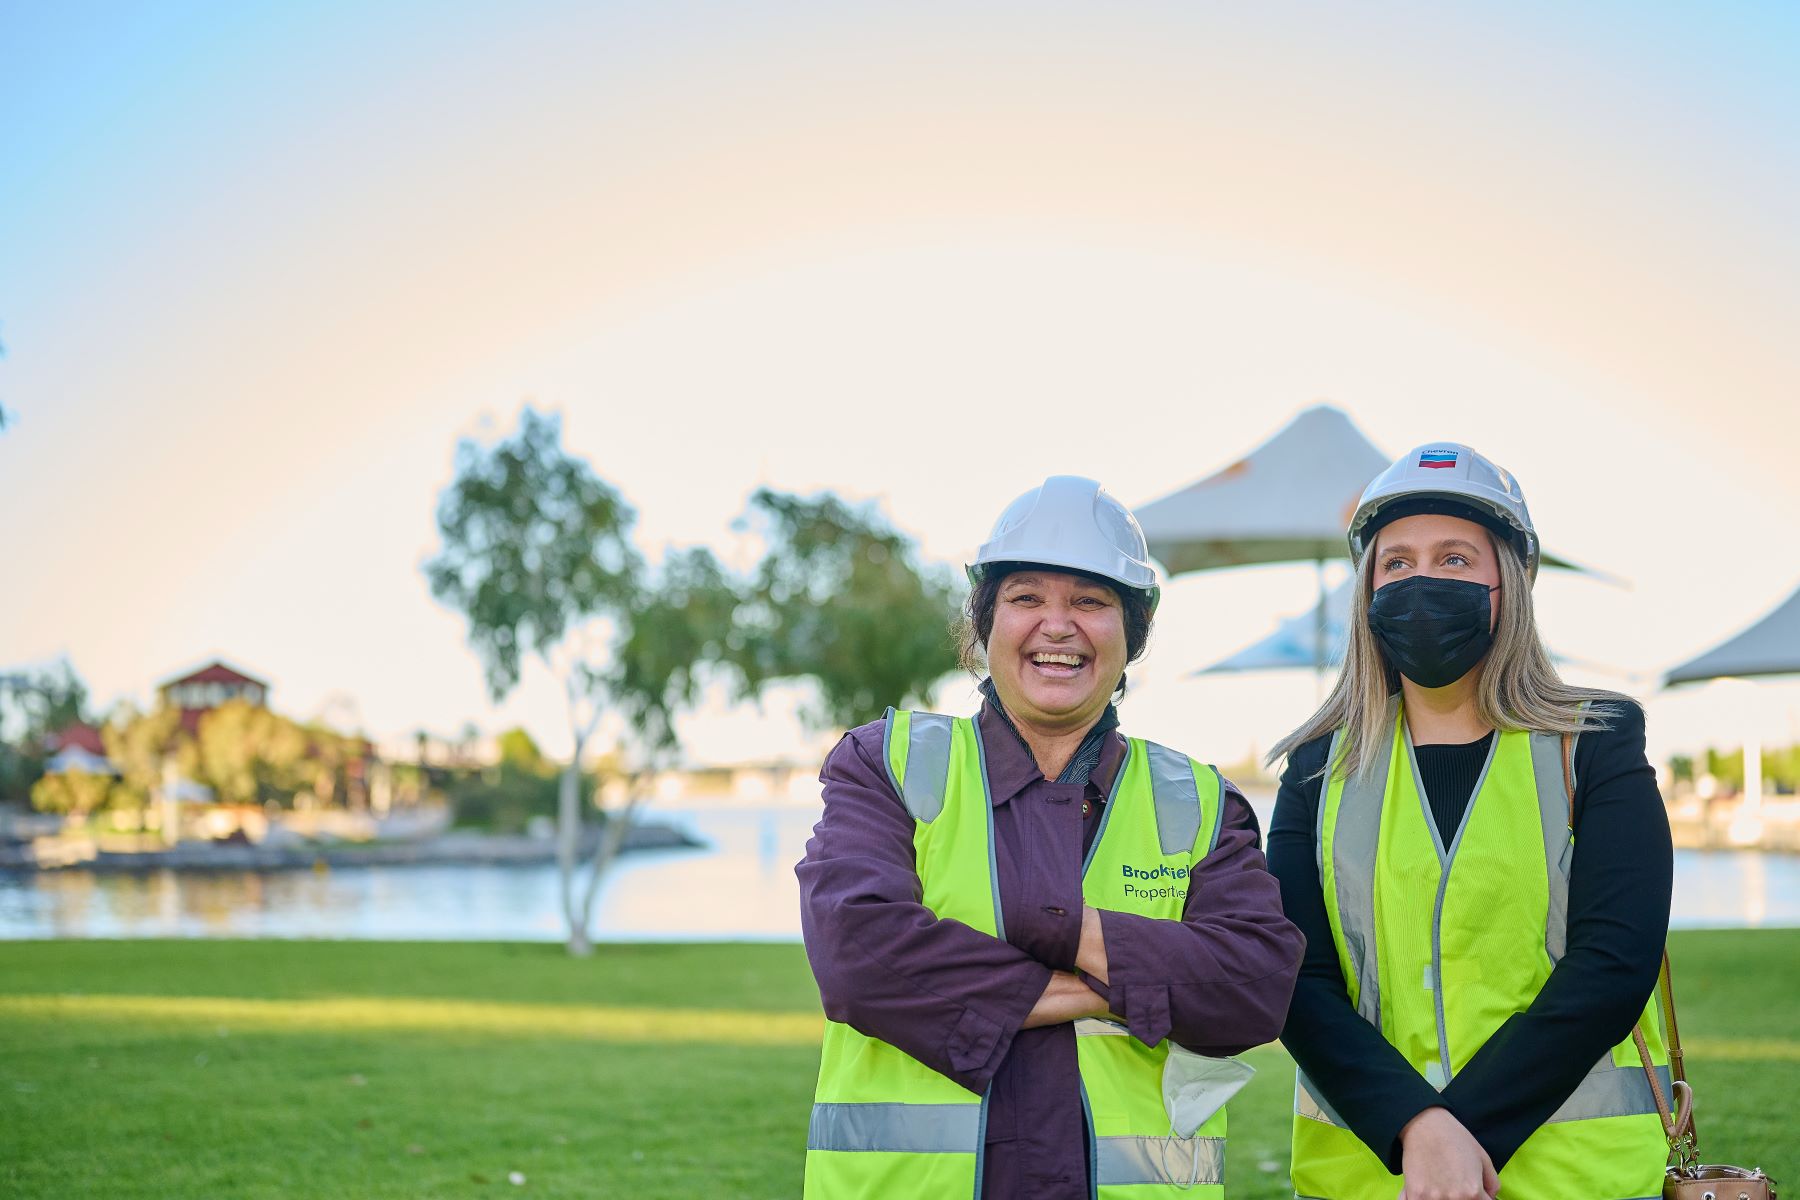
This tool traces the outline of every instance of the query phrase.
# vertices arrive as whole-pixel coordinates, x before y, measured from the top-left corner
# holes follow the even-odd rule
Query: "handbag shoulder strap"
[[[1665,948],[1659,975],[1659,989],[1666,1030],[1672,1079],[1686,1081],[1684,1057],[1678,1030],[1672,988],[1670,961]]]
[[[1686,1082],[1684,1062],[1675,1015],[1669,957],[1665,946],[1659,970],[1658,988],[1669,1050],[1671,1078],[1674,1083],[1678,1109],[1672,1113],[1669,1100],[1664,1094],[1643,1032],[1641,1020],[1633,1026],[1632,1037],[1652,1092],[1659,1115],[1673,1151],[1682,1152],[1684,1160],[1693,1154],[1697,1138],[1693,1122],[1691,1090]],[[1565,733],[1561,739],[1563,776],[1567,806],[1568,826],[1572,836],[1574,819],[1573,735]]]

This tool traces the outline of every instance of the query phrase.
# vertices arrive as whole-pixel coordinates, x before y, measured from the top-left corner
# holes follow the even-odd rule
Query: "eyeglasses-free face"
[[[1127,642],[1123,611],[1117,594],[1101,583],[1076,575],[1048,570],[1030,570],[1010,574],[1000,585],[995,605],[993,625],[986,648],[989,670],[1002,702],[1013,719],[1047,734],[1082,728],[1101,716],[1127,663]]]

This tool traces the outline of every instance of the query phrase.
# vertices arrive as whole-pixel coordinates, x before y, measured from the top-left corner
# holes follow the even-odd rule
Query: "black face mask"
[[[1490,592],[1499,589],[1471,581],[1420,575],[1380,587],[1372,596],[1369,614],[1371,627],[1389,663],[1401,674],[1422,687],[1439,688],[1458,681],[1480,662],[1491,645]]]

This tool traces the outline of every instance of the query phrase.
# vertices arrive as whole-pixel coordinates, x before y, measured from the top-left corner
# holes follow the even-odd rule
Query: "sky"
[[[488,697],[461,618],[432,601],[421,572],[457,440],[504,437],[525,402],[562,413],[567,442],[634,503],[644,552],[705,543],[740,565],[755,552],[731,526],[757,485],[872,501],[938,562],[965,562],[1007,501],[1051,472],[1090,474],[1135,506],[1236,460],[1310,403],[1337,404],[1387,453],[1440,437],[1472,443],[1520,478],[1546,544],[1629,580],[1627,589],[1547,573],[1537,591],[1546,639],[1649,703],[1652,752],[1800,736],[1800,684],[1656,689],[1657,673],[1738,631],[1799,585],[1800,309],[1799,11],[1791,6],[996,4],[946,6],[610,4],[33,5],[0,0],[0,465],[0,671],[68,658],[102,703],[149,700],[156,682],[219,655],[272,681],[278,709],[358,725],[381,738],[523,724],[553,749],[569,742],[556,685],[536,669],[501,703]],[[1317,695],[1310,675],[1189,679],[1312,600],[1311,566],[1242,569],[1173,581],[1125,711],[1128,727],[1224,762],[1268,745],[1307,714]],[[745,709],[716,694],[683,726],[691,758],[719,762],[816,752],[791,688]],[[973,691],[957,681],[939,703],[966,712]]]

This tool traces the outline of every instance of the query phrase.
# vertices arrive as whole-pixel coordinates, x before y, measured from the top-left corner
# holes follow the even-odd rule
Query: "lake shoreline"
[[[168,871],[205,874],[242,871],[275,872],[368,867],[443,866],[539,866],[556,861],[555,838],[454,831],[428,838],[389,841],[313,843],[273,846],[236,842],[189,842],[162,849],[127,851],[96,849],[89,855],[56,855],[41,857],[35,844],[0,845],[0,871],[27,874],[80,871],[108,874],[132,874]],[[707,843],[670,824],[642,821],[627,831],[619,850],[623,853],[651,850],[706,849]],[[580,857],[590,857],[598,845],[600,830],[591,827],[579,846]]]
[[[470,834],[477,861],[435,862],[418,858],[390,866],[340,842],[340,867],[309,857],[295,869],[220,869],[173,869],[0,871],[0,943],[29,938],[264,937],[308,939],[555,940],[565,931],[561,885],[549,841],[520,844],[517,859],[503,860],[500,842]],[[794,941],[800,937],[800,898],[793,865],[804,856],[817,812],[798,807],[708,807],[691,809],[659,808],[646,816],[677,831],[620,856],[599,881],[592,926],[604,940]],[[1800,927],[1800,857],[1742,850],[1676,850],[1672,922],[1679,928]]]

